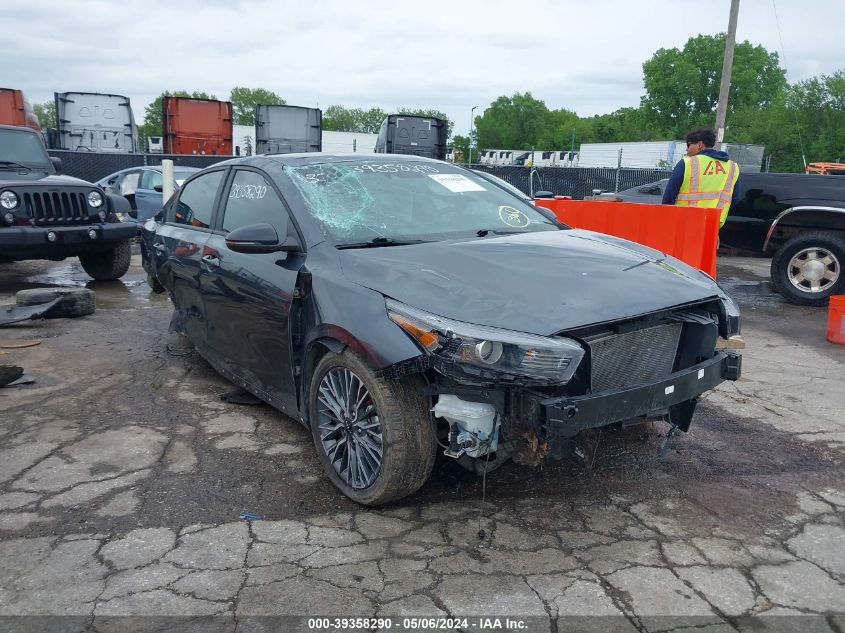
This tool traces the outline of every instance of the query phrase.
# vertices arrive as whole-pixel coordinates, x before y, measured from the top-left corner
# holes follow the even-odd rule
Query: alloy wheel
[[[355,373],[344,367],[334,367],[328,371],[320,382],[318,396],[318,426],[322,447],[336,473],[352,489],[364,489],[373,484],[381,469],[383,454],[383,438],[377,409],[370,393],[363,382]]]
[[[836,283],[841,273],[841,265],[836,256],[825,248],[817,247],[812,247],[801,250],[792,256],[787,268],[787,275],[792,285],[800,291],[808,293],[816,293],[823,292]]]

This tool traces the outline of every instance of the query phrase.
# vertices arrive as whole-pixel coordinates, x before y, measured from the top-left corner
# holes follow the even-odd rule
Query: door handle
[[[220,263],[220,259],[215,255],[209,255],[202,256],[201,261],[210,268],[215,268],[219,267]]]

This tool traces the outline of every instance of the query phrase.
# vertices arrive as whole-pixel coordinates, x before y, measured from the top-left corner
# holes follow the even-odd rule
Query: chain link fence
[[[471,165],[471,169],[487,172],[506,181],[527,194],[531,191],[530,181],[533,177],[533,191],[550,191],[556,195],[563,195],[578,199],[591,195],[597,190],[604,192],[620,191],[670,177],[671,171],[655,169],[613,168],[566,168],[550,167],[533,169],[519,166]]]
[[[620,191],[669,177],[670,171],[654,169],[614,168],[577,168],[541,167],[533,169],[520,166],[471,165],[472,169],[488,172],[508,182],[527,194],[531,191],[530,180],[533,176],[533,191],[550,191],[557,195],[565,195],[577,199],[582,199],[597,190],[608,192]],[[163,159],[170,159],[179,166],[203,168],[233,157],[230,156],[204,155],[124,154],[49,150],[49,154],[62,160],[63,174],[94,182],[117,171],[131,167],[160,165]]]
[[[90,182],[94,182],[120,170],[133,167],[160,165],[163,159],[172,159],[177,166],[203,168],[234,157],[215,155],[177,155],[155,154],[126,154],[70,151],[66,150],[47,150],[50,156],[60,158],[62,162],[62,170],[63,174],[83,179]]]

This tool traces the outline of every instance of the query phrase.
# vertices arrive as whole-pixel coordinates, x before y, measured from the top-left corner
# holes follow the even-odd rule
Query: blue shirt
[[[684,180],[685,172],[685,162],[682,160],[678,162],[673,171],[663,193],[662,204],[674,205]],[[708,156],[721,161],[725,161],[729,160],[728,154],[722,151],[711,149],[705,149],[700,152],[700,155]],[[733,190],[731,202],[732,207],[740,201],[740,182],[738,178]]]

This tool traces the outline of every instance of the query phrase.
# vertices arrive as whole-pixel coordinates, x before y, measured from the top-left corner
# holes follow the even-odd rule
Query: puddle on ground
[[[133,265],[125,276],[119,280],[106,282],[94,281],[85,273],[77,259],[73,258],[60,262],[17,262],[0,266],[0,303],[13,303],[15,293],[22,290],[40,288],[71,287],[86,287],[96,292],[97,309],[130,309],[152,305],[163,305],[167,300],[166,295],[158,295],[152,292],[147,284],[144,271],[137,265],[133,256]]]

